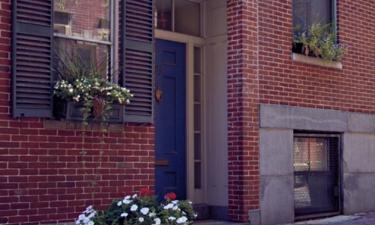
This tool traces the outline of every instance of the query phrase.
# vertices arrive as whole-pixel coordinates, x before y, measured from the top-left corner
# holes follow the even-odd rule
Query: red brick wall
[[[99,131],[86,131],[83,145],[80,130],[61,130],[45,129],[45,120],[36,118],[10,119],[11,102],[10,45],[11,41],[10,22],[11,0],[0,0],[0,125],[0,224],[33,224],[72,221],[89,205],[93,204],[98,207],[103,207],[114,198],[136,193],[142,187],[154,188],[154,127],[149,125],[141,126],[137,124],[123,124],[124,132],[108,132],[104,137],[105,145],[100,145],[98,137]],[[92,200],[92,189],[88,188],[88,181],[83,177],[85,173],[92,176],[102,147],[104,151],[99,175],[98,184],[95,190],[94,200]],[[83,165],[80,153],[83,146],[87,152],[85,170],[81,169]]]
[[[375,65],[373,57],[375,50],[375,45],[371,39],[375,36],[375,32],[371,27],[375,20],[372,15],[375,8],[375,3],[363,0],[356,1],[344,0],[337,1],[338,33],[339,42],[348,44],[350,49],[348,54],[344,57],[342,70],[296,62],[291,60],[292,38],[292,0],[278,1],[228,0],[228,108],[229,198],[229,216],[231,220],[242,221],[247,219],[247,210],[259,209],[258,135],[257,131],[258,125],[258,103],[277,104],[304,107],[319,108],[368,113],[375,113]]]
[[[236,221],[248,221],[248,210],[259,209],[259,185],[258,148],[258,115],[257,111],[258,103],[258,83],[257,79],[258,61],[257,42],[258,36],[257,32],[258,28],[257,15],[258,15],[257,4],[258,0],[250,0],[242,1],[232,0],[227,3],[228,22],[227,20],[228,32],[228,101],[228,149],[229,175],[228,179],[229,215],[229,220]]]
[[[337,1],[337,10],[339,34],[338,33],[339,42],[348,44],[350,49],[348,54],[344,57],[342,70],[294,62],[290,59],[292,35],[292,0],[285,1],[260,1],[259,6],[259,97],[261,103],[282,104],[305,107],[320,108],[369,113],[375,113],[375,72],[373,54],[375,50],[375,46],[371,40],[375,33],[371,26],[375,19],[372,15],[375,8],[375,4],[365,0],[355,1],[343,0]]]

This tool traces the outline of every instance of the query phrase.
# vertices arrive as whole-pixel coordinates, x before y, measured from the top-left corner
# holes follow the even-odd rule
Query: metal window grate
[[[293,144],[294,160],[294,181],[295,203],[295,211],[296,217],[315,214],[338,212],[339,210],[339,136],[298,135],[295,135]]]

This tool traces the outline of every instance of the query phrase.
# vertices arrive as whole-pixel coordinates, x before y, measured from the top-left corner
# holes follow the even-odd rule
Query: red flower
[[[140,191],[140,196],[150,196],[151,195],[151,191],[147,188],[141,188]]]
[[[169,192],[165,194],[165,198],[167,199],[174,200],[177,198],[176,194],[173,192]]]

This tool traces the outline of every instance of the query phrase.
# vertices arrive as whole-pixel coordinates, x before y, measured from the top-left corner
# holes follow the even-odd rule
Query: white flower
[[[178,200],[173,200],[172,203],[174,204],[176,204],[180,201]]]
[[[178,218],[176,222],[180,224],[180,223],[184,223],[187,222],[187,217],[183,216],[184,217],[180,217],[179,220]]]
[[[141,217],[137,220],[139,220],[139,222],[143,222],[144,220],[145,219]]]
[[[94,223],[95,222],[91,221],[87,224],[90,225],[94,225]]]
[[[132,197],[133,199],[137,197],[137,194],[134,194]]]
[[[125,204],[129,204],[133,201],[132,200],[124,199],[122,202]]]
[[[128,213],[123,213],[119,216],[123,217],[127,217]]]
[[[139,211],[144,215],[147,215],[148,211],[149,213],[149,208],[143,208]]]
[[[72,87],[71,89],[70,87],[69,92],[72,93],[73,91]]]
[[[160,225],[161,223],[161,222],[160,218],[156,218],[154,219],[155,225]]]
[[[90,220],[88,219],[90,218],[85,217],[83,220],[83,222],[87,224]]]
[[[119,201],[117,204],[117,206],[121,206],[122,205],[122,201]]]
[[[172,221],[177,219],[176,218],[172,216],[171,215],[168,219]]]
[[[91,218],[95,216],[96,212],[97,211],[93,211],[93,213],[92,211],[88,217],[89,218]]]
[[[138,206],[134,204],[135,205],[132,205],[130,210],[132,211],[136,211],[138,208]]]
[[[82,220],[86,217],[84,216],[86,215],[83,214],[79,215],[78,219],[81,220]]]
[[[173,207],[173,204],[171,203],[167,204],[169,205],[164,206],[164,209],[169,209]]]
[[[154,212],[150,213],[149,212],[149,217],[153,217],[157,214],[156,213],[152,213]]]
[[[176,210],[178,209],[178,206],[175,206],[171,209]]]

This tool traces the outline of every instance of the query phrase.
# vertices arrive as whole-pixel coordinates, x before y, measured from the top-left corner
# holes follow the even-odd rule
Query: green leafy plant
[[[66,9],[65,8],[65,5],[67,1],[68,0],[56,0],[55,2],[57,9],[62,10]],[[77,0],[70,0],[71,4],[76,4]]]
[[[59,80],[54,87],[54,94],[57,98],[79,102],[83,103],[82,113],[83,111],[83,122],[85,123],[91,114],[96,119],[100,118],[102,121],[106,121],[110,115],[107,114],[111,108],[111,103],[116,102],[123,104],[129,103],[129,99],[133,96],[128,89],[127,89],[109,81],[118,71],[112,71],[109,75],[110,68],[108,68],[108,55],[97,60],[95,56],[91,55],[89,62],[85,61],[80,55],[72,49],[71,53],[64,49],[60,48],[58,54],[57,52],[58,59],[55,67],[59,76]]]
[[[103,5],[103,7],[108,7],[110,4],[110,0],[104,0],[105,2]]]
[[[140,196],[135,195],[126,197],[122,199],[115,199],[109,204],[105,210],[99,211],[94,210],[92,206],[90,206],[77,218],[76,223],[78,225],[132,225],[136,224],[143,225],[178,225],[176,224],[186,225],[191,224],[196,216],[190,201],[184,200],[175,200],[176,196],[173,192],[166,193],[164,202],[158,203],[156,196],[150,196],[150,190],[146,188],[142,188],[141,191]]]
[[[348,51],[348,46],[344,44],[337,44],[335,41],[335,37],[336,33],[334,28],[332,24],[327,24],[323,25],[319,23],[311,25],[307,30],[300,33],[293,38],[294,45],[302,44],[302,53],[306,55],[312,55],[321,58],[326,61],[342,61],[343,57]]]

